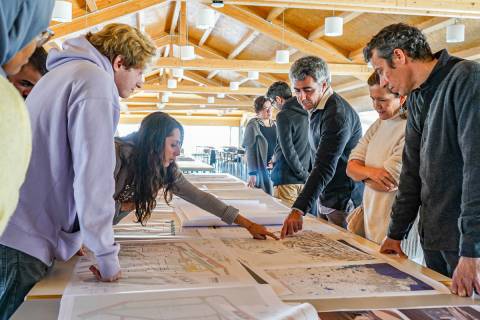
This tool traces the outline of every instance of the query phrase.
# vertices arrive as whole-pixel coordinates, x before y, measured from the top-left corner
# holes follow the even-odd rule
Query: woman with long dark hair
[[[163,197],[168,204],[174,194],[219,217],[225,222],[229,224],[235,223],[245,228],[257,239],[264,239],[268,236],[278,239],[275,235],[267,230],[264,226],[256,224],[239,214],[239,210],[222,202],[212,195],[202,191],[187,181],[175,163],[175,159],[179,155],[184,136],[183,127],[179,122],[164,112],[155,112],[144,118],[138,131],[124,138],[117,138],[115,142],[116,146],[117,162],[115,171],[116,187],[114,197],[116,201],[116,213],[114,223],[117,223],[130,212],[134,210],[138,221],[145,225],[156,205],[156,198],[159,192],[163,192]]]

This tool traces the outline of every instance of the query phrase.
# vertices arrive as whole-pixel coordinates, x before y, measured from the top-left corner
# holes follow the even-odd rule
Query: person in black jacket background
[[[405,24],[395,24],[386,27],[373,37],[364,50],[365,61],[370,61],[380,77],[381,85],[386,86],[393,92],[408,96],[407,104],[409,115],[406,128],[402,168],[398,193],[392,209],[389,230],[380,250],[384,253],[395,253],[405,256],[400,247],[401,240],[405,238],[419,212],[419,232],[427,266],[447,276],[453,276],[452,292],[461,296],[471,296],[474,289],[480,293],[480,116],[480,64],[451,56],[445,49],[433,54],[425,36],[419,29]]]
[[[282,81],[277,81],[269,87],[266,96],[274,102],[274,106],[281,111],[276,116],[277,132],[277,144],[275,148],[273,159],[273,169],[271,174],[271,178],[274,186],[274,196],[286,202],[291,206],[299,195],[308,176],[310,165],[310,148],[308,140],[308,113],[304,110],[295,97],[292,97],[292,92],[288,84]]]
[[[302,229],[303,216],[308,210],[312,200],[318,199],[318,205],[319,215],[340,226],[345,227],[347,213],[361,203],[363,184],[355,182],[346,175],[346,168],[350,152],[355,147],[362,135],[362,131],[359,116],[347,101],[333,91],[330,85],[330,74],[326,62],[320,58],[313,56],[307,56],[298,60],[292,65],[289,75],[294,87],[297,100],[309,114],[309,140],[314,161],[313,168],[301,193],[293,205],[291,213],[285,220],[282,230],[281,237],[292,234]]]

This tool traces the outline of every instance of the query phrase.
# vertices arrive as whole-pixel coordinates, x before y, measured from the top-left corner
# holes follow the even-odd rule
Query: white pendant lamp
[[[215,26],[216,19],[214,10],[207,8],[205,9],[201,9],[198,14],[196,23],[196,27],[204,30],[212,28]]]
[[[218,93],[217,96],[217,98],[221,98],[221,99],[225,98],[225,94],[223,93]]]
[[[175,79],[168,79],[167,84],[167,88],[172,89],[178,88],[177,87],[177,80]]]
[[[168,103],[169,101],[169,96],[167,95],[163,95],[161,99],[161,102],[164,103]]]
[[[184,69],[182,68],[174,68],[173,67],[172,72],[173,77],[180,78],[182,78],[184,75]]]
[[[463,24],[459,24],[455,23],[455,24],[447,26],[446,31],[446,42],[449,43],[454,43],[463,42],[465,39],[465,25]]]
[[[71,22],[72,20],[72,3],[68,1],[55,1],[55,3],[52,15],[52,19],[53,21],[64,22]]]
[[[215,101],[215,97],[211,96],[210,95],[207,99],[207,101],[209,104],[213,104]]]
[[[289,57],[290,55],[288,50],[277,50],[276,53],[275,62],[278,64],[285,64],[289,63]]]
[[[163,109],[165,106],[165,104],[161,103],[157,103],[157,105],[156,105],[158,109]]]
[[[191,45],[185,45],[180,47],[180,56],[181,60],[194,60],[195,58],[195,54],[194,47]]]
[[[253,80],[258,80],[259,78],[259,72],[257,71],[248,71],[248,79]]]
[[[239,90],[239,87],[240,83],[235,81],[232,81],[232,83],[231,81],[229,85],[230,89],[230,90],[235,91]]]
[[[325,35],[328,36],[334,37],[341,36],[343,33],[343,18],[341,17],[334,16],[330,17],[326,17],[325,20]]]

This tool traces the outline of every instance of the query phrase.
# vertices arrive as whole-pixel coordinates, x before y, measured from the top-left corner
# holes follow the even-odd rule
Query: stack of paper
[[[264,225],[279,225],[283,224],[285,218],[291,210],[272,198],[264,201],[258,200],[224,200],[225,203],[239,209],[241,214],[245,217],[256,223]],[[200,208],[181,199],[175,200],[174,207],[183,227],[217,226],[225,226],[226,224],[218,217]]]

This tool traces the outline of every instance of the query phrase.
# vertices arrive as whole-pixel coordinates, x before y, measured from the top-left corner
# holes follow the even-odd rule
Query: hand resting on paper
[[[111,277],[107,278],[102,277],[100,272],[96,266],[92,265],[89,269],[95,276],[98,281],[105,282],[112,282],[116,281],[121,278],[121,271],[120,271],[115,275]]]
[[[261,240],[266,240],[268,236],[276,240],[279,240],[279,238],[262,225],[257,224],[253,222],[239,214],[235,220],[235,223],[247,229],[254,239]]]

